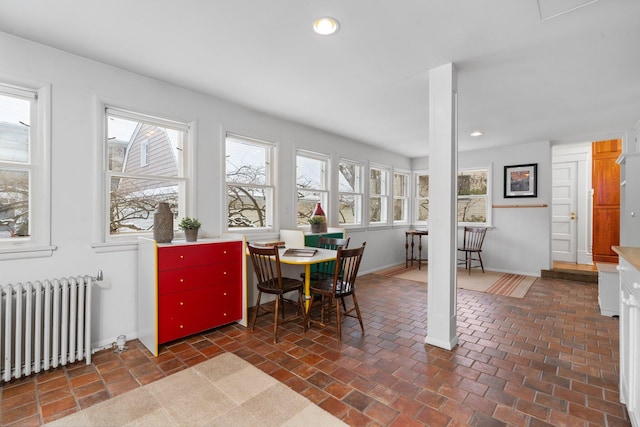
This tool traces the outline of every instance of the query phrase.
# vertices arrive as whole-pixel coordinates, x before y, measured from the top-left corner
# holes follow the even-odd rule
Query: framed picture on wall
[[[537,164],[526,164],[520,165],[504,166],[504,198],[511,198],[537,197]]]

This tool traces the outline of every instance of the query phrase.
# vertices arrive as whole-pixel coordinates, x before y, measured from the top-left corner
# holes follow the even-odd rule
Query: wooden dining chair
[[[464,226],[463,246],[458,248],[458,253],[464,253],[464,259],[458,258],[458,264],[464,264],[467,271],[471,274],[472,262],[474,261],[478,261],[483,273],[484,273],[483,263],[481,255],[483,242],[487,231],[486,227],[482,227]],[[478,268],[477,264],[474,268]]]
[[[321,296],[320,301],[321,307],[320,320],[311,319],[310,315],[315,302],[312,298],[307,314],[307,317],[304,323],[306,328],[312,323],[327,326],[324,320],[326,308],[328,313],[327,322],[331,322],[331,312],[334,308],[336,312],[336,325],[338,340],[341,341],[341,329],[343,317],[353,317],[358,319],[363,335],[364,331],[363,322],[356,295],[356,281],[359,268],[366,244],[365,242],[358,248],[348,249],[338,248],[334,269],[333,277],[311,282],[310,290],[312,294],[317,294]],[[349,296],[352,298],[353,306],[347,311],[344,299]],[[344,311],[340,310],[342,304]]]
[[[303,302],[303,295],[304,283],[300,280],[286,277],[282,277],[279,256],[279,252],[277,247],[260,247],[249,244],[248,248],[253,266],[257,279],[258,296],[253,312],[251,324],[252,330],[254,330],[257,317],[260,310],[274,313],[274,335],[273,342],[277,343],[278,322],[278,315],[281,310],[283,323],[303,318],[305,318],[305,312]],[[285,318],[284,295],[294,291],[298,293],[297,312],[295,316]],[[275,301],[275,306],[273,310],[265,304],[261,305],[261,299],[262,293],[272,294],[276,296]]]
[[[333,277],[335,265],[335,260],[322,263],[311,265],[311,272],[310,281],[316,281],[326,279],[330,279]],[[318,248],[336,250],[339,248],[345,249],[349,247],[350,237],[344,238],[340,238],[320,237],[318,241]],[[300,277],[304,280],[305,278],[305,274],[301,273]]]

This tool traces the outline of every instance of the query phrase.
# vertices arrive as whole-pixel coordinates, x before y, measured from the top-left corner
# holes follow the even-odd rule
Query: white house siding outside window
[[[490,168],[479,168],[459,170],[457,180],[457,197],[458,223],[461,225],[489,225],[491,222],[491,208],[489,202],[491,199],[490,189],[487,184],[490,179]],[[416,173],[416,223],[427,223],[429,212],[429,175],[425,172]]]
[[[7,259],[49,256],[53,247],[50,246],[50,181],[50,136],[47,131],[50,126],[50,101],[51,87],[47,86],[32,89],[0,83],[0,258]],[[14,253],[19,246],[19,251]]]
[[[330,208],[328,205],[328,177],[329,157],[325,155],[303,151],[298,151],[296,158],[297,211],[297,225],[308,225],[308,220],[312,215],[317,203],[320,202],[325,213],[328,214]]]
[[[338,224],[345,226],[355,226],[362,225],[363,219],[363,200],[364,196],[363,191],[363,165],[358,162],[346,160],[339,160],[339,191]]]
[[[371,166],[370,169],[369,192],[369,223],[375,225],[387,224],[389,195],[389,171],[388,169],[376,166]]]
[[[273,227],[275,187],[273,178],[275,149],[274,144],[250,138],[232,134],[226,134],[226,172],[227,204],[227,228],[232,229],[269,229]]]
[[[459,170],[457,180],[458,222],[462,224],[483,225],[490,224],[490,218],[491,208],[489,205],[490,198],[488,182],[489,176],[489,168],[477,168],[471,169]]]
[[[394,172],[393,191],[393,221],[398,224],[403,223],[408,223],[409,205],[409,172]]]
[[[186,216],[186,189],[189,173],[186,166],[185,158],[188,142],[188,124],[113,108],[106,108],[106,147],[107,153],[105,165],[109,198],[108,215],[108,235],[111,239],[132,238],[143,233],[152,233],[154,214],[159,202],[167,202],[176,217]]]

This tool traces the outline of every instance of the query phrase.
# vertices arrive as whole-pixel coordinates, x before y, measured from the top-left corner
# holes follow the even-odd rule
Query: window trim
[[[32,117],[35,122],[34,130],[31,134],[34,144],[30,144],[31,155],[29,168],[31,175],[30,202],[30,218],[31,236],[27,239],[16,241],[0,241],[0,260],[8,260],[50,257],[57,246],[51,244],[51,99],[52,89],[50,84],[39,84],[27,83],[17,85],[4,81],[0,85],[1,90],[11,96],[24,97],[37,100],[32,108]],[[35,199],[38,203],[32,203]]]
[[[295,193],[295,203],[296,209],[294,213],[295,216],[294,220],[298,228],[302,228],[305,229],[310,227],[309,224],[298,224],[298,193],[303,192],[320,193],[320,202],[327,217],[327,222],[330,223],[331,213],[331,207],[329,198],[330,192],[330,180],[331,159],[330,155],[301,149],[297,149],[295,153]],[[298,165],[298,157],[303,157],[324,162],[325,168],[323,176],[322,189],[310,188],[309,189],[298,187],[297,179],[298,177],[297,171]]]
[[[243,227],[229,228],[229,212],[226,208],[221,213],[222,229],[229,233],[256,234],[270,232],[279,228],[279,224],[276,222],[278,217],[278,187],[276,181],[277,177],[278,145],[277,143],[225,130],[222,134],[223,141],[222,146],[222,190],[221,194],[222,206],[227,206],[227,199],[229,183],[226,178],[226,161],[227,153],[226,148],[227,142],[227,138],[231,137],[242,140],[255,145],[264,147],[267,151],[267,158],[266,162],[269,166],[264,185],[249,184],[246,186],[264,188],[271,192],[271,199],[269,202],[271,206],[270,213],[267,209],[267,223],[271,224],[264,227]],[[236,183],[231,183],[231,185],[239,185]]]
[[[109,234],[109,216],[107,212],[110,201],[109,187],[110,181],[107,176],[112,174],[108,169],[108,148],[106,143],[108,136],[107,116],[111,116],[123,119],[137,121],[144,124],[169,128],[186,132],[186,136],[182,150],[182,163],[178,164],[179,176],[169,180],[178,181],[184,198],[177,216],[197,216],[197,201],[195,195],[196,190],[192,184],[197,173],[195,158],[197,151],[195,136],[197,132],[197,122],[178,119],[168,118],[169,114],[162,112],[151,113],[147,111],[141,111],[138,107],[128,108],[117,103],[96,98],[95,106],[96,136],[95,170],[98,171],[99,177],[96,181],[96,189],[94,201],[94,224],[93,241],[91,245],[98,253],[125,250],[136,250],[138,237],[151,236],[153,231],[140,232],[114,236]],[[148,178],[148,176],[121,173],[117,176],[137,178]],[[176,232],[176,237],[180,237],[180,232]]]
[[[411,187],[412,189],[411,180],[411,172],[407,170],[394,168],[392,171],[393,180],[392,178],[392,215],[391,220],[394,225],[406,225],[410,223],[411,219]],[[395,196],[395,175],[402,175],[406,177],[405,196]],[[400,199],[404,201],[405,220],[395,220],[395,212],[394,208],[396,199]]]
[[[336,210],[337,214],[337,226],[342,228],[351,229],[361,228],[365,227],[365,223],[364,214],[366,201],[365,198],[365,182],[363,182],[366,171],[364,162],[343,158],[338,158],[337,179],[336,185],[338,189],[338,194]],[[345,163],[351,164],[359,168],[359,177],[358,181],[359,187],[359,192],[350,192],[340,191],[340,164]],[[360,202],[359,211],[357,216],[359,216],[358,220],[350,224],[339,222],[340,218],[340,198],[342,194],[349,196],[360,197]]]
[[[369,209],[367,217],[367,224],[372,227],[388,226],[393,221],[390,221],[390,199],[392,197],[390,194],[390,175],[391,169],[390,167],[375,163],[370,163],[368,168],[367,195]],[[383,193],[379,194],[372,192],[371,185],[371,174],[373,170],[378,170],[382,172],[384,181],[382,184],[382,189]],[[380,199],[383,206],[381,210],[381,221],[372,222],[370,214],[371,200],[374,197]]]

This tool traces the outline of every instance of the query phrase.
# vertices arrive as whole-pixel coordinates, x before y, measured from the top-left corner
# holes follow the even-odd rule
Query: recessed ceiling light
[[[483,134],[483,132],[479,131],[475,131],[471,133],[470,136],[479,137],[477,136],[482,136]]]
[[[329,17],[323,17],[314,21],[313,28],[316,33],[322,35],[329,35],[335,33],[339,28],[339,24],[337,20],[333,18]]]

